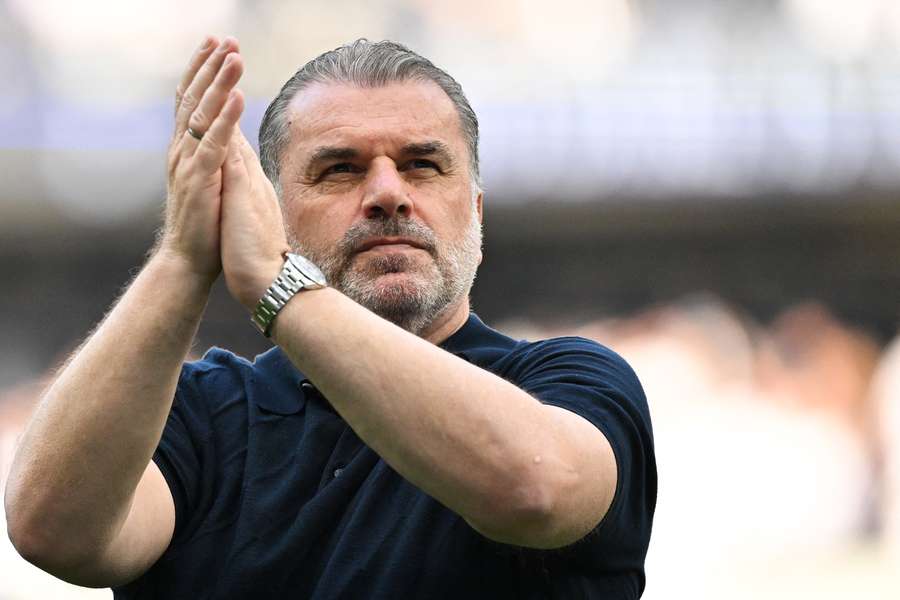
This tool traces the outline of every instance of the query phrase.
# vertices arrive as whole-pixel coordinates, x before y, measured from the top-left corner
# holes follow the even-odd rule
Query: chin
[[[407,273],[387,273],[376,278],[367,284],[367,295],[371,304],[388,307],[392,306],[403,307],[410,309],[420,306],[432,293],[432,284],[419,274]]]
[[[416,335],[430,324],[434,317],[444,306],[444,300],[439,279],[431,280],[421,273],[400,272],[383,274],[373,278],[353,278],[344,281],[341,291],[358,303],[385,319]]]

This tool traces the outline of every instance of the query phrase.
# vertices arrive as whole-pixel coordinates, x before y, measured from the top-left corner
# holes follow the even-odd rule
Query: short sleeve
[[[202,477],[205,449],[208,445],[210,425],[198,384],[202,371],[195,363],[188,363],[183,366],[172,407],[161,438],[153,457],[168,485],[174,501],[176,517],[173,545],[177,545],[184,536],[190,516],[195,514],[199,499],[202,494]]]
[[[607,438],[616,457],[618,480],[615,496],[606,516],[591,536],[608,540],[615,539],[617,551],[643,561],[647,548],[656,500],[657,479],[652,429],[647,401],[637,376],[624,359],[604,346],[584,338],[568,337],[548,340],[530,345],[521,358],[512,376],[520,387],[545,404],[557,406],[578,414],[596,426]]]
[[[243,452],[246,423],[245,397],[242,376],[243,364],[234,354],[215,348],[209,351],[201,361],[185,363],[180,375],[173,404],[153,459],[164,476],[174,500],[175,510],[175,530],[170,548],[175,548],[191,537],[206,518],[220,493],[220,487],[242,468],[234,458]]]

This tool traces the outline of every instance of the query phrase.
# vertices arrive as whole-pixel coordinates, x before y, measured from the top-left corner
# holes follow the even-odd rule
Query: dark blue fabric
[[[474,316],[441,347],[520,386],[542,402],[566,408],[588,419],[608,438],[617,458],[619,485],[612,505],[602,523],[582,540],[561,550],[541,551],[494,543],[473,530],[459,517],[401,477],[362,442],[319,393],[276,347],[251,363],[221,349],[211,349],[201,361],[185,364],[169,419],[154,459],[166,478],[176,503],[176,530],[171,545],[157,563],[138,580],[114,590],[118,599],[281,598],[315,599],[486,598],[630,599],[639,597],[644,587],[644,563],[656,498],[656,471],[649,411],[638,378],[622,358],[599,344],[582,338],[559,338],[532,343],[517,341],[491,329]]]

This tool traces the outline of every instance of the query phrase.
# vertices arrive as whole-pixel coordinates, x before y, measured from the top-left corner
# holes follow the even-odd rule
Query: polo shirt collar
[[[478,351],[488,347],[509,347],[514,345],[514,340],[487,326],[474,312],[470,312],[468,319],[460,328],[440,344],[439,347],[468,361],[478,363],[477,357]]]
[[[306,403],[306,391],[301,385],[308,380],[291,362],[283,351],[277,346],[262,354],[258,355],[254,361],[250,382],[247,388],[248,399],[268,412],[283,415],[298,413]]]

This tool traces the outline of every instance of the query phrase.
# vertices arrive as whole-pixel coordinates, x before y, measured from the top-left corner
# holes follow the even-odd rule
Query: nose
[[[397,217],[411,217],[414,207],[409,188],[393,161],[386,158],[373,161],[364,183],[364,191],[362,205],[363,212],[366,218],[375,219],[379,218],[386,219]]]

